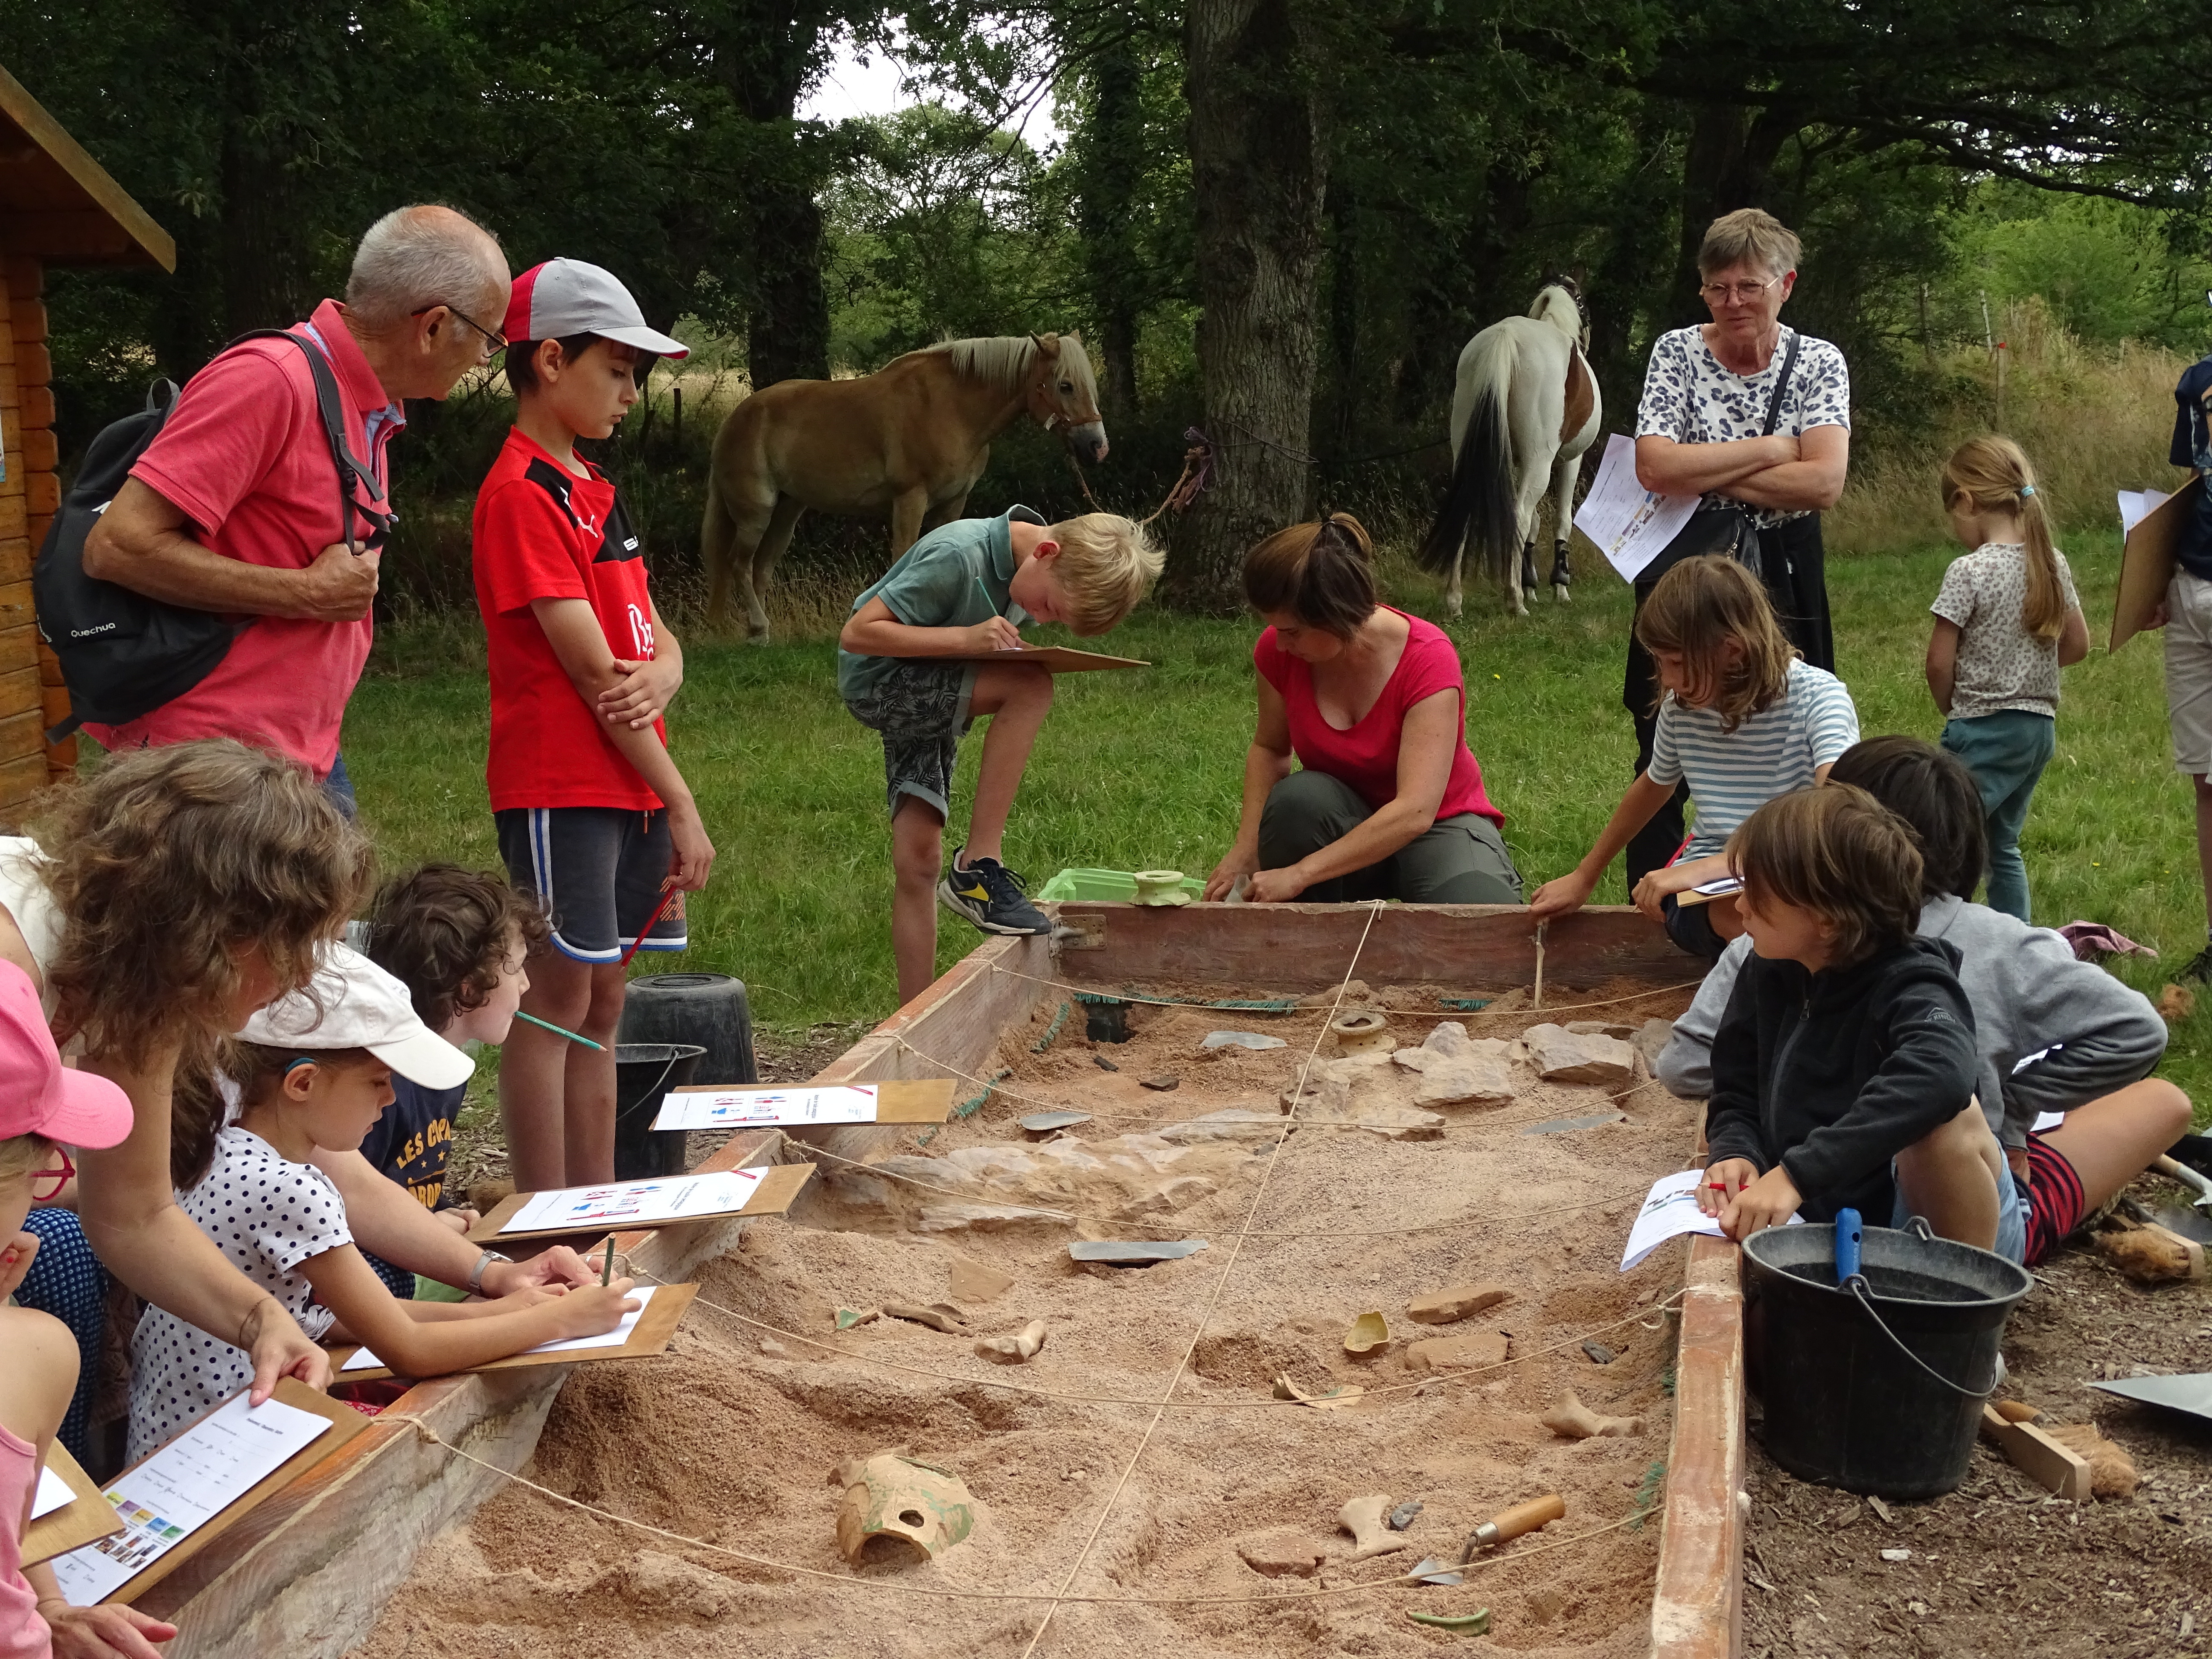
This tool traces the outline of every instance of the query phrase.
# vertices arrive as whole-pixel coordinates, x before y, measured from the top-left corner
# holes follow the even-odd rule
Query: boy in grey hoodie
[[[1987,851],[1978,791],[1964,765],[1934,744],[1905,736],[1884,736],[1858,743],[1837,760],[1830,781],[1862,787],[1907,822],[1923,852],[1923,901],[1917,935],[1950,944],[1960,954],[1959,978],[1974,1014],[1978,1100],[2028,1205],[2027,1261],[2033,1265],[2189,1128],[2189,1099],[2174,1085],[2148,1077],[2165,1050],[2168,1031],[2150,1002],[2098,966],[2076,960],[2063,937],[1963,899],[1981,882]],[[1711,1093],[1711,1045],[1749,948],[1740,939],[1725,952],[1680,1019],[1656,1068],[1660,1081],[1674,1095],[1699,1099]],[[2032,1126],[2046,1111],[2067,1115],[2064,1125],[2038,1135]]]

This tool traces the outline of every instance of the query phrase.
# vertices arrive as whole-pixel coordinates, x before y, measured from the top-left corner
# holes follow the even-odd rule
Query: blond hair
[[[1680,654],[1685,660],[1693,701],[1721,715],[1724,732],[1733,732],[1746,718],[1771,706],[1785,694],[1793,650],[1778,620],[1763,584],[1743,566],[1725,556],[1706,555],[1683,560],[1663,574],[1635,617],[1633,636],[1650,653]],[[1740,647],[1736,661],[1727,663],[1724,647],[1732,639]]]
[[[1052,567],[1057,584],[1068,602],[1067,624],[1077,635],[1093,635],[1109,630],[1129,614],[1162,571],[1165,556],[1144,527],[1118,514],[1093,512],[1052,525],[1045,535],[1059,546],[1059,557]]]
[[[1254,546],[1246,556],[1242,580],[1248,601],[1263,615],[1287,611],[1306,625],[1348,641],[1376,611],[1379,601],[1370,539],[1363,525],[1351,514],[1335,512],[1322,521],[1309,521],[1279,531]]]
[[[1835,929],[1832,966],[1848,966],[1905,943],[1915,933],[1922,906],[1923,860],[1907,823],[1864,789],[1833,781],[1775,797],[1759,808],[1732,835],[1725,850],[1753,909],[1763,909],[1770,900],[1820,915]]]
[[[56,1144],[39,1133],[28,1133],[0,1140],[0,1187],[25,1178],[50,1165]]]
[[[2001,436],[1985,435],[1969,439],[1954,452],[1942,471],[1945,508],[1963,495],[1978,514],[2010,513],[2019,517],[2023,532],[2027,580],[2021,623],[2030,635],[2040,641],[2056,640],[2063,631],[2069,611],[2045,504],[2027,457],[2016,441]]]
[[[1758,208],[1745,208],[1723,215],[1709,225],[1696,258],[1700,276],[1708,276],[1741,264],[1747,264],[1773,278],[1796,269],[1802,252],[1800,239],[1771,215]]]
[[[225,1030],[239,978],[236,952],[257,945],[280,995],[306,987],[314,970],[316,946],[336,933],[367,896],[373,864],[368,843],[301,765],[227,738],[114,754],[91,777],[66,782],[43,797],[34,834],[47,860],[43,874],[65,922],[46,978],[58,1001],[57,1037],[82,1036],[90,1053],[143,1066],[165,1042],[199,1048]]]

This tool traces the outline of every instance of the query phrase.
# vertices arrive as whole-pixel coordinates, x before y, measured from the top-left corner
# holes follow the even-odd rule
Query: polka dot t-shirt
[[[1985,544],[1949,565],[1931,612],[1957,625],[1961,634],[1955,658],[1951,720],[1973,719],[2007,709],[2055,717],[2060,680],[2057,638],[2039,639],[2028,633],[2023,620],[2029,579],[2026,549],[2019,544]],[[2069,611],[2079,609],[2079,599],[2065,556],[2053,550],[2064,605]]]
[[[1711,443],[1759,437],[1764,433],[1766,410],[1795,331],[1782,325],[1769,367],[1753,376],[1741,376],[1723,367],[1706,343],[1698,325],[1662,333],[1652,349],[1638,413],[1636,436],[1662,436],[1680,443]],[[1842,352],[1831,342],[1800,336],[1799,355],[1777,415],[1775,431],[1797,437],[1818,426],[1850,427],[1849,371]],[[1803,512],[1754,507],[1717,490],[1704,497],[1706,505],[1741,505],[1764,526],[1804,516]]]
[[[342,1197],[327,1176],[312,1165],[288,1161],[258,1136],[234,1125],[219,1131],[213,1165],[199,1185],[179,1196],[179,1203],[244,1275],[275,1297],[312,1339],[323,1337],[335,1321],[331,1310],[318,1304],[299,1265],[317,1255],[352,1243]],[[128,1461],[135,1463],[251,1382],[253,1368],[246,1352],[198,1329],[162,1310],[149,1307],[134,1335]]]

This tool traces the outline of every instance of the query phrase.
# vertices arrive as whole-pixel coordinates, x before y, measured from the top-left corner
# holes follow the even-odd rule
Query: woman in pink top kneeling
[[[1485,795],[1480,768],[1464,738],[1464,680],[1456,651],[1439,628],[1378,603],[1369,535],[1353,517],[1338,514],[1275,533],[1249,553],[1243,574],[1247,599],[1269,623],[1254,647],[1259,678],[1257,730],[1247,757],[1242,816],[1237,842],[1207,882],[1206,899],[1225,899],[1241,875],[1249,878],[1246,896],[1256,902],[1395,899],[1413,903],[1521,903],[1522,881],[1501,837],[1504,817]]]

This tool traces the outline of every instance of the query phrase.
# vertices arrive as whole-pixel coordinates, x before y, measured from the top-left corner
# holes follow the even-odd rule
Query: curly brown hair
[[[90,777],[64,783],[41,798],[32,830],[46,857],[46,878],[65,922],[53,960],[42,965],[57,1003],[57,1038],[82,1037],[88,1052],[139,1068],[166,1042],[200,1047],[223,1031],[240,978],[234,954],[257,944],[283,994],[306,987],[314,970],[317,945],[336,935],[367,892],[374,868],[370,845],[302,767],[231,739],[210,739],[115,755]]]
[[[516,889],[495,872],[434,862],[392,880],[378,892],[371,912],[366,955],[407,986],[416,1013],[431,1030],[441,1032],[457,1017],[483,1005],[499,979],[514,938],[520,937],[526,956],[538,954],[550,940],[550,926],[538,896]]]

